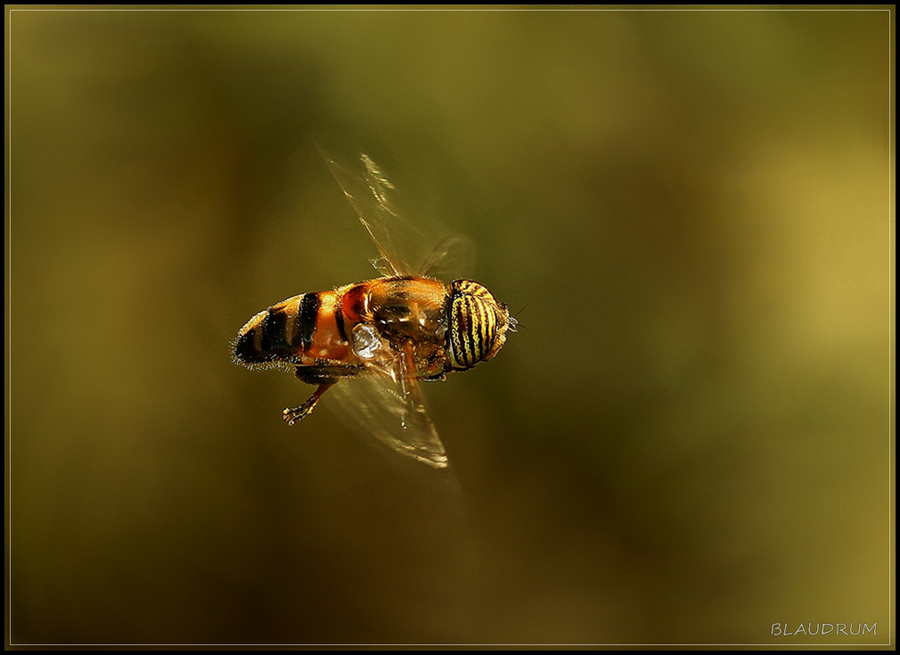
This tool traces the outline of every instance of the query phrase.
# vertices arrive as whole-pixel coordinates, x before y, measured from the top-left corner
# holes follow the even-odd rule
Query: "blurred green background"
[[[892,11],[28,11],[7,9],[7,271],[8,641],[27,643],[567,643],[876,644],[893,638],[892,365]],[[310,138],[325,129],[362,145],[393,175],[409,215],[431,216],[475,240],[479,255],[470,273],[518,312],[523,327],[492,362],[425,389],[453,465],[449,475],[381,450],[342,424],[328,395],[310,420],[288,429],[279,413],[313,391],[284,372],[251,372],[230,363],[228,343],[250,316],[285,297],[372,277],[373,248]],[[800,624],[877,623],[877,636],[772,637],[772,623]]]

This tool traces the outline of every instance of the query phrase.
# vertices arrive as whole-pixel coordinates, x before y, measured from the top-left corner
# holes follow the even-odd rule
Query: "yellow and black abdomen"
[[[324,363],[344,363],[350,352],[343,323],[338,290],[334,291],[305,293],[288,299],[254,315],[242,328],[233,344],[233,353],[235,360],[250,367],[283,364],[302,366],[318,366]]]

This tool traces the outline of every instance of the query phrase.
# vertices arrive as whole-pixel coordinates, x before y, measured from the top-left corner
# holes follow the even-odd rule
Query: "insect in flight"
[[[484,286],[469,279],[457,279],[447,284],[436,278],[455,253],[465,247],[462,237],[445,238],[418,267],[411,266],[402,238],[421,239],[421,232],[397,211],[393,198],[394,186],[367,154],[342,160],[322,150],[326,162],[379,251],[381,258],[373,262],[383,276],[323,291],[305,293],[284,300],[253,316],[241,329],[232,344],[233,362],[252,368],[280,367],[292,368],[297,378],[318,388],[304,404],[283,410],[283,418],[291,426],[308,416],[328,389],[345,398],[340,411],[366,426],[366,430],[393,449],[439,469],[447,466],[447,454],[426,408],[419,381],[444,380],[447,373],[467,370],[495,356],[504,344],[507,331],[516,331],[517,323],[505,304],[498,302]]]

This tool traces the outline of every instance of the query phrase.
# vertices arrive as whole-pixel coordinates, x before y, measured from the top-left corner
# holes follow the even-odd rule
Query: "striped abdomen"
[[[241,363],[251,366],[282,363],[305,366],[322,365],[322,360],[344,363],[351,352],[347,340],[340,304],[341,290],[301,294],[283,301],[257,314],[242,327],[233,345],[233,356]]]

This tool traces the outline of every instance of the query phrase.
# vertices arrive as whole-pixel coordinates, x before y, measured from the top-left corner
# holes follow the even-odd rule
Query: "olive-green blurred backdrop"
[[[7,8],[7,276],[8,642],[53,643],[595,643],[883,643],[892,638],[892,304],[892,11],[26,11]],[[248,317],[285,297],[372,277],[374,249],[310,139],[320,129],[366,147],[393,175],[409,217],[431,216],[476,241],[479,256],[469,273],[517,311],[523,327],[493,361],[425,389],[454,466],[449,475],[381,450],[341,424],[332,397],[305,423],[288,429],[279,413],[313,391],[282,371],[252,372],[231,364],[227,345]],[[877,635],[772,636],[772,624],[811,624],[877,624]]]

